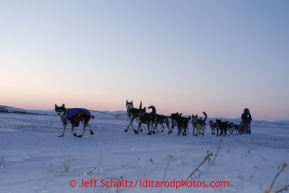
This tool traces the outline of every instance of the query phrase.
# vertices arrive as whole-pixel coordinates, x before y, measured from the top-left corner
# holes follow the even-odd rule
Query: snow
[[[116,192],[124,193],[133,192],[176,192],[176,184],[185,180],[199,166],[206,156],[208,151],[213,154],[210,160],[204,162],[190,179],[195,181],[195,185],[208,184],[212,181],[219,182],[229,182],[230,186],[217,188],[205,187],[178,187],[177,192],[202,192],[206,193],[217,192],[223,193],[262,192],[270,187],[273,179],[280,169],[283,162],[289,162],[289,128],[288,121],[269,122],[263,121],[253,121],[252,126],[252,135],[218,137],[211,135],[209,126],[207,126],[205,137],[192,137],[192,125],[189,126],[190,132],[189,136],[177,136],[176,131],[169,135],[166,130],[162,133],[149,136],[145,131],[135,135],[131,129],[125,134],[124,130],[129,123],[124,111],[110,112],[91,111],[96,118],[90,121],[95,134],[91,136],[87,130],[82,138],[75,138],[67,128],[64,138],[57,137],[62,133],[62,124],[58,116],[41,111],[41,115],[31,114],[0,113],[0,156],[2,160],[0,168],[0,193],[33,192]],[[288,173],[282,172],[273,186],[273,190],[279,190],[288,184]],[[165,187],[165,183],[160,187],[154,187],[152,181],[156,182],[169,181],[173,187]],[[136,187],[108,187],[113,181],[128,186],[132,185]],[[220,142],[220,149],[212,165],[212,161],[218,149]],[[79,127],[74,130],[79,134],[83,127]],[[83,180],[87,187],[80,187]],[[120,119],[116,119],[117,114],[121,115]],[[76,183],[75,187],[70,187]]]

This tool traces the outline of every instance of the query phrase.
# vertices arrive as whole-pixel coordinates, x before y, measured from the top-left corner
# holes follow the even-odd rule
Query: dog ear
[[[142,100],[140,103],[139,109],[142,109]]]
[[[57,108],[58,107],[55,103],[55,108]]]
[[[65,108],[65,104],[64,104],[60,107]]]

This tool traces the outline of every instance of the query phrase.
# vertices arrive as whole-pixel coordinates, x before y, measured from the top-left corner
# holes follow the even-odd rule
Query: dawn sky
[[[55,104],[60,105],[64,102],[67,107],[80,107],[96,110],[125,110],[125,100],[132,100],[137,108],[141,100],[144,106],[154,105],[158,113],[168,115],[175,112],[186,114],[200,114],[205,110],[209,117],[239,118],[244,108],[249,108],[254,119],[275,120],[289,119],[289,1],[285,0],[274,1],[270,0],[221,1],[183,0],[125,0],[121,1],[111,0],[88,0],[84,1],[66,0],[61,1],[51,0],[6,1],[2,0],[0,6],[0,105],[31,109],[53,109]]]

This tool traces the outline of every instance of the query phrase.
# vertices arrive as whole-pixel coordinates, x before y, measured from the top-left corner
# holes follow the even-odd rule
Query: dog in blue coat
[[[55,110],[58,115],[63,123],[63,131],[61,135],[58,137],[64,137],[65,132],[67,124],[70,123],[71,123],[72,127],[71,132],[75,137],[82,137],[85,132],[86,126],[89,127],[91,136],[92,135],[94,135],[94,133],[91,128],[92,127],[88,124],[91,118],[92,120],[94,117],[90,112],[89,110],[82,108],[65,108],[65,107],[64,103],[62,106],[57,106],[55,103]],[[83,127],[83,131],[81,135],[77,135],[74,131],[74,128],[79,126],[80,121],[82,123]]]

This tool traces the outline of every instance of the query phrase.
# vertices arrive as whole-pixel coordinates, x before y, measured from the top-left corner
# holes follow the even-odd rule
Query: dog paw
[[[77,137],[77,134],[75,133],[72,135],[75,137]]]
[[[127,130],[124,130],[124,132],[127,132]]]
[[[63,137],[63,135],[59,135],[61,136],[57,136],[59,137]]]
[[[94,135],[94,133],[91,129],[90,131],[90,134],[93,135]]]
[[[79,138],[80,138],[83,136],[81,135],[76,136]]]
[[[152,135],[149,131],[148,135]]]

